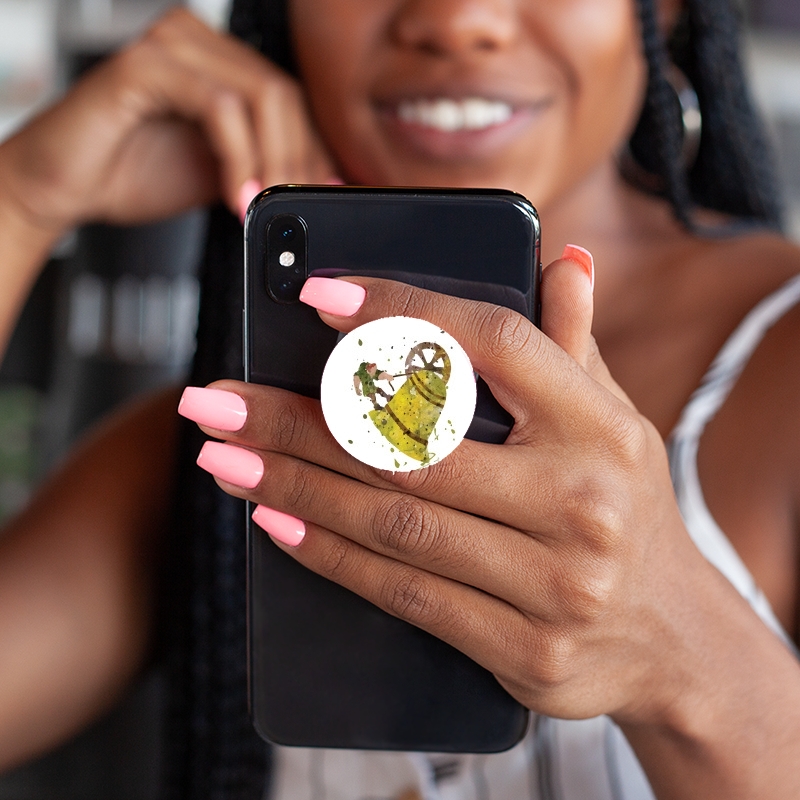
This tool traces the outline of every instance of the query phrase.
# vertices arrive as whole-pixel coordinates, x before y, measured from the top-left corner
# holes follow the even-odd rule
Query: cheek
[[[576,96],[574,130],[582,132],[587,140],[618,148],[626,141],[638,118],[646,86],[647,67],[642,51],[638,17],[631,3],[613,1],[604,3],[583,2],[576,5],[570,41],[576,64],[574,91]]]
[[[370,63],[370,55],[384,23],[377,2],[369,10],[349,0],[294,0],[290,5],[290,27],[294,34],[294,48],[300,73],[317,126],[332,149],[336,150],[341,133],[349,117],[358,112],[358,100],[364,96],[364,82],[368,74],[363,65]]]

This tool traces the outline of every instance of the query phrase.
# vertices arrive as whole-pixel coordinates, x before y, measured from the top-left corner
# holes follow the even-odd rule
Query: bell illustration
[[[428,449],[428,443],[446,401],[446,386],[450,376],[451,366],[447,353],[439,344],[424,341],[411,349],[405,363],[406,382],[391,396],[380,392],[388,400],[383,407],[379,406],[373,393],[372,398],[375,407],[369,414],[370,419],[382,435],[401,452],[409,457],[426,464],[433,456]]]

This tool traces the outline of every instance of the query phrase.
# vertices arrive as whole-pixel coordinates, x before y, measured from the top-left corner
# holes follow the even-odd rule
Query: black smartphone
[[[511,747],[524,735],[528,712],[500,687],[493,675],[460,652],[427,633],[384,612],[358,596],[304,568],[272,544],[268,536],[248,519],[248,640],[251,714],[257,731],[268,741],[285,745],[446,752],[497,752]],[[248,381],[278,386],[318,399],[322,372],[339,334],[321,322],[315,310],[297,301],[307,276],[353,274],[386,277],[458,296],[507,305],[539,323],[540,229],[536,209],[522,196],[508,191],[304,186],[279,186],[263,192],[252,202],[245,221],[245,374]],[[475,416],[468,437],[502,443],[514,422],[479,379]]]

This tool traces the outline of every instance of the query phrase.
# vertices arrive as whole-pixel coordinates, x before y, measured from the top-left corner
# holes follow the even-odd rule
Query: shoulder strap
[[[731,335],[714,360],[698,388],[691,397],[671,435],[674,440],[689,436],[699,437],[708,423],[726,400],[742,371],[767,332],[784,314],[800,301],[800,274],[785,283],[777,290],[759,302],[747,315]]]
[[[722,572],[767,624],[789,644],[789,639],[778,622],[768,602],[739,556],[712,516],[706,504],[698,474],[697,457],[700,438],[706,426],[726,400],[750,358],[767,332],[783,315],[800,301],[800,276],[796,276],[757,304],[739,325],[722,348],[684,410],[667,443],[671,474],[679,506],[689,533],[704,556]]]

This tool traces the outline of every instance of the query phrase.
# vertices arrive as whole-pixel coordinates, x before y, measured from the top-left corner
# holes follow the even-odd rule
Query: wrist
[[[763,622],[723,576],[705,561],[695,573],[697,591],[686,591],[683,596],[691,602],[678,609],[683,638],[668,658],[660,662],[657,677],[661,685],[653,688],[647,715],[627,712],[614,716],[631,744],[659,797],[678,798],[703,796],[709,800],[760,797],[768,798],[794,796],[777,776],[796,777],[786,766],[796,762],[800,733],[800,671],[791,650]]]
[[[20,311],[35,280],[54,247],[67,230],[67,226],[52,225],[39,220],[19,203],[8,190],[8,184],[0,180],[0,287],[0,356],[1,358]]]

